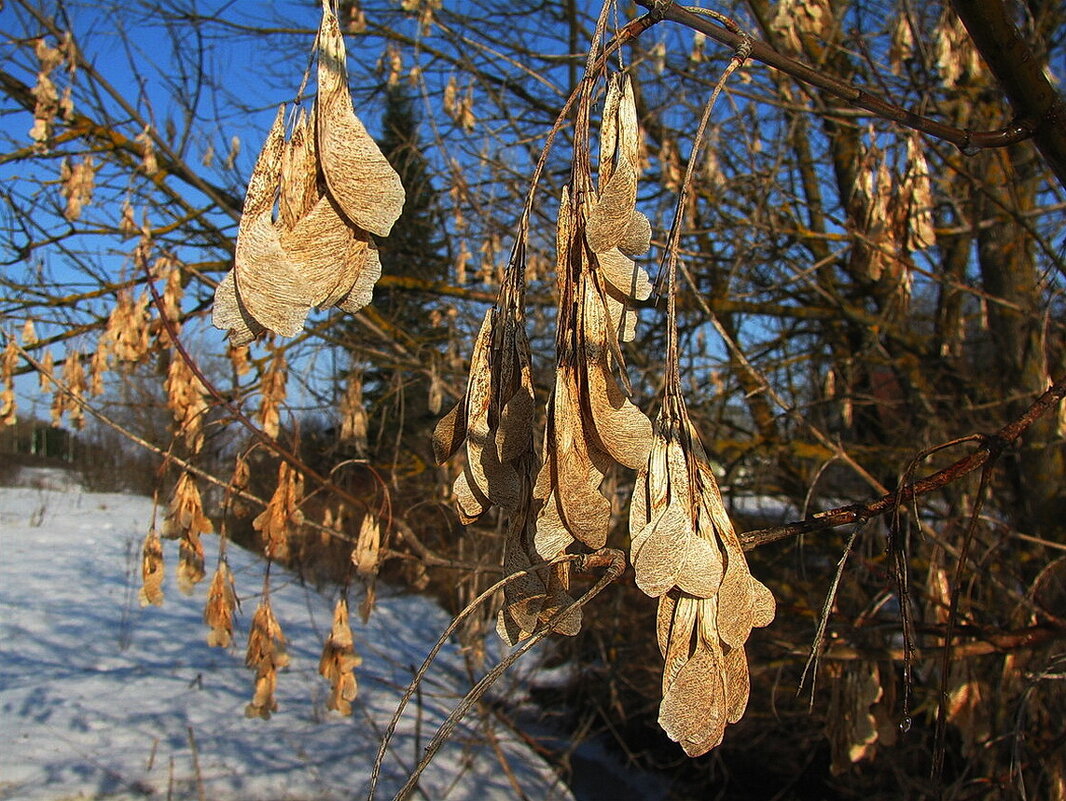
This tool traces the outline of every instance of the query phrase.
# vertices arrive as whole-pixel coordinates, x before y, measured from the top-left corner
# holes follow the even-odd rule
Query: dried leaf
[[[269,210],[250,218],[245,213],[239,228],[233,272],[236,292],[243,309],[261,326],[282,336],[291,337],[300,332],[312,304],[312,288],[305,279],[302,267],[283,247],[278,230],[271,221],[271,214]],[[230,336],[235,345],[242,343]]]
[[[604,361],[587,365],[587,390],[591,414],[595,424],[589,433],[594,433],[598,446],[605,451],[617,462],[631,469],[640,469],[647,460],[651,439],[651,424],[647,416],[626,397]]]
[[[574,542],[575,538],[564,522],[558,504],[558,497],[554,488],[545,500],[536,519],[536,525],[534,543],[536,552],[542,560],[549,560],[563,552]],[[549,469],[546,464],[543,469]]]
[[[466,437],[466,396],[464,395],[446,415],[439,420],[434,430],[432,440],[436,464],[442,464],[454,455],[462,445]]]
[[[752,626],[760,628],[768,626],[774,620],[776,609],[776,603],[772,592],[763,584],[752,577]]]
[[[496,433],[490,420],[493,371],[490,356],[493,327],[494,310],[490,309],[486,313],[474,345],[466,397],[466,431],[468,479],[490,502],[506,510],[514,509],[519,499],[519,481],[517,473],[511,465],[500,461],[495,440]]]
[[[687,554],[687,541],[692,535],[691,521],[687,517],[687,502],[681,503],[672,503],[660,513],[642,530],[639,550],[634,550],[632,559],[638,587],[649,596],[658,597],[677,585],[677,578],[684,565]]]
[[[357,698],[358,686],[353,670],[363,662],[355,652],[353,635],[350,626],[347,601],[343,598],[338,600],[334,610],[331,632],[324,644],[319,666],[319,673],[331,683],[331,692],[327,705],[328,709],[335,710],[344,715],[351,715],[351,702]]]
[[[467,525],[479,519],[488,509],[492,505],[489,500],[472,482],[472,476],[468,465],[464,465],[464,469],[457,477],[453,485],[453,493],[455,497],[458,516],[462,525]]]
[[[325,0],[319,35],[318,95],[316,101],[316,144],[323,173],[330,192],[346,216],[357,226],[378,236],[387,236],[403,208],[405,193],[399,177],[355,114],[347,84],[345,47],[338,22]]]
[[[209,589],[203,617],[205,623],[211,630],[207,636],[207,645],[214,647],[228,647],[232,644],[233,626],[233,614],[238,605],[233,576],[226,561],[222,559],[217,566]]]
[[[555,446],[548,460],[554,462],[558,508],[562,519],[573,536],[591,549],[602,548],[606,541],[611,512],[611,502],[598,491],[611,458],[588,439],[584,426],[575,376],[572,370],[560,367],[557,371],[555,393],[551,403],[555,424]]]
[[[618,245],[620,251],[629,256],[636,256],[644,254],[649,250],[651,242],[651,225],[647,217],[641,212],[634,210],[629,219],[629,223],[622,239]]]
[[[299,117],[283,153],[280,172],[279,223],[283,229],[292,230],[297,226],[298,222],[310,213],[320,198],[318,186],[318,164],[315,146],[315,126],[312,113],[310,117],[301,109]]]
[[[162,545],[158,532],[153,527],[147,534],[142,547],[142,587],[139,594],[140,606],[154,605],[162,606],[164,598],[162,584],[164,577],[164,557]]]
[[[287,257],[298,266],[305,286],[303,290],[309,306],[328,308],[347,298],[353,289],[363,283],[363,272],[370,266],[372,245],[368,234],[351,228],[340,216],[331,198],[324,196],[318,199],[309,213],[297,222],[291,230],[282,229],[279,234],[279,241]]]
[[[230,271],[216,287],[212,315],[212,324],[217,328],[228,331],[230,343],[234,348],[246,345],[265,332],[265,328],[246,309],[237,294],[234,272]]]
[[[617,248],[613,248],[598,254],[597,259],[604,276],[612,287],[620,294],[621,298],[633,301],[645,301],[651,296],[652,285],[647,272]]]
[[[688,594],[701,598],[708,598],[716,595],[719,590],[723,574],[722,557],[716,546],[698,534],[687,538],[682,566],[676,577],[676,586]]]
[[[712,651],[698,648],[695,655],[685,663],[670,686],[664,693],[660,707],[659,724],[671,739],[680,743],[689,756],[695,756],[706,752],[721,742],[727,722],[728,711],[725,706],[725,694],[721,668]]]
[[[374,242],[370,240],[367,244],[365,260],[354,283],[345,296],[338,300],[336,305],[343,310],[350,313],[354,313],[370,304],[374,287],[381,275],[381,263],[378,248]]]
[[[380,522],[374,514],[367,513],[362,520],[356,545],[351,557],[359,576],[364,579],[368,579],[376,575],[381,563],[382,532]]]
[[[601,191],[600,196],[590,211],[585,233],[589,247],[597,254],[617,247],[625,238],[630,225],[636,199],[637,175],[633,166],[626,161],[622,161]]]
[[[729,648],[725,653],[722,666],[728,710],[727,719],[729,723],[737,723],[743,715],[749,699],[750,689],[750,678],[748,670],[746,655],[743,648]]]
[[[522,369],[522,385],[506,403],[501,416],[496,437],[496,441],[500,462],[510,462],[532,449],[533,426],[536,408],[531,379],[528,368]]]

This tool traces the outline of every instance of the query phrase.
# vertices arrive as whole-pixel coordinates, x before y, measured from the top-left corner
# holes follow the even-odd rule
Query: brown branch
[[[892,103],[878,96],[776,51],[769,45],[717,24],[705,17],[693,13],[669,0],[637,0],[638,5],[654,10],[665,19],[684,25],[736,50],[746,40],[751,43],[749,57],[781,71],[801,82],[822,90],[877,116],[952,143],[968,154],[977,149],[1003,147],[1033,137],[1034,123],[1022,118],[999,130],[976,132],[942,123]],[[985,0],[974,0],[974,4],[979,4]]]
[[[952,5],[986,64],[999,82],[1019,118],[1029,121],[1032,139],[1061,184],[1066,188],[1066,99],[1053,87],[1044,71],[1044,59],[1038,59],[1010,18],[1002,0],[952,0]]]
[[[783,539],[854,523],[861,523],[894,510],[898,506],[943,487],[993,462],[1037,420],[1066,397],[1066,376],[1046,391],[1019,417],[991,435],[976,435],[982,445],[972,453],[949,466],[928,476],[906,484],[895,491],[864,504],[852,504],[818,513],[811,519],[743,533],[740,538],[745,549],[749,550]]]
[[[957,643],[949,647],[939,646],[913,650],[910,658],[919,659],[948,655],[952,660],[970,658],[992,654],[1027,649],[1066,638],[1066,629],[1049,625],[1037,625],[1021,629],[987,633],[967,642]],[[863,660],[874,661],[888,660],[902,661],[907,657],[903,648],[866,648],[838,642],[831,645],[823,652],[822,658],[843,661]]]

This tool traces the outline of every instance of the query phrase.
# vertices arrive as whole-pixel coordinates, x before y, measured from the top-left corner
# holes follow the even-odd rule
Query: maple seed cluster
[[[739,721],[747,705],[750,684],[744,646],[753,627],[767,626],[774,618],[775,602],[770,591],[750,574],[743,552],[725,507],[705,451],[674,382],[669,382],[655,426],[654,437],[646,465],[638,473],[630,506],[631,557],[638,586],[650,596],[658,597],[657,640],[665,662],[659,724],[692,757],[706,752],[721,743],[726,725]]]
[[[266,330],[288,337],[299,333],[311,308],[337,307],[353,313],[368,304],[382,268],[373,236],[387,236],[401,211],[406,196],[399,177],[355,114],[347,84],[344,44],[337,19],[325,2],[318,38],[318,93],[309,116],[301,111],[289,138],[285,138],[285,105],[281,106],[252,172],[239,225],[234,267],[216,288],[213,322],[216,327],[227,331],[233,345],[246,344]]]
[[[720,744],[727,724],[739,720],[747,705],[750,684],[744,647],[752,627],[768,625],[775,613],[770,591],[751,576],[700,440],[689,420],[679,386],[677,346],[670,348],[662,409],[654,425],[632,401],[620,343],[634,339],[637,304],[652,294],[648,273],[633,260],[650,247],[650,223],[636,208],[640,136],[632,84],[625,74],[609,78],[601,121],[598,177],[594,187],[587,155],[588,95],[580,107],[572,179],[559,200],[556,269],[559,292],[556,379],[548,402],[542,464],[532,450],[533,395],[521,304],[525,229],[522,225],[497,305],[487,312],[475,343],[466,394],[438,425],[434,438],[435,453],[441,463],[462,450],[466,459],[452,489],[461,522],[473,522],[498,505],[509,520],[503,567],[510,573],[563,556],[574,547],[595,550],[605,546],[612,513],[612,492],[604,490],[605,479],[616,464],[639,472],[630,511],[631,555],[640,589],[659,600],[657,638],[665,661],[659,723],[693,757]],[[569,563],[508,583],[498,623],[499,635],[512,644],[548,624],[558,633],[575,634],[581,625],[579,608],[569,608]]]

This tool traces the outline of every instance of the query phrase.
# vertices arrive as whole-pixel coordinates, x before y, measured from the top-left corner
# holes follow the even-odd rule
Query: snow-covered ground
[[[361,692],[348,719],[326,710],[329,686],[317,673],[321,643],[329,628],[333,600],[278,573],[271,592],[272,605],[288,639],[291,664],[279,675],[278,712],[268,721],[243,716],[252,692],[252,675],[243,665],[244,638],[261,584],[262,564],[234,546],[229,553],[243,610],[237,620],[237,645],[227,650],[207,647],[201,616],[208,580],[190,598],[180,594],[173,579],[177,544],[167,543],[166,605],[141,609],[138,603],[140,546],[152,515],[148,499],[118,494],[88,494],[51,476],[21,488],[0,488],[0,800],[55,801],[74,799],[195,799],[255,801],[323,801],[364,798],[379,739],[411,674],[449,620],[444,612],[424,598],[384,596],[365,627],[353,612],[356,647],[364,662],[356,671]],[[430,765],[413,799],[572,799],[548,766],[503,726],[495,726],[496,749],[487,744],[476,718],[471,718]],[[377,798],[390,799],[434,732],[469,684],[457,647],[449,644],[424,685],[420,709],[412,700],[386,762]],[[209,578],[215,539],[208,537]]]

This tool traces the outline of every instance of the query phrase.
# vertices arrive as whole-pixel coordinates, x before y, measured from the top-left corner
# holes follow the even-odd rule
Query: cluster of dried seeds
[[[280,108],[252,173],[239,226],[234,267],[216,289],[213,319],[215,326],[228,331],[232,344],[243,345],[268,330],[287,337],[298,334],[311,308],[339,307],[353,313],[367,304],[380,273],[380,261],[372,235],[386,236],[402,210],[405,194],[400,179],[355,114],[347,85],[344,42],[336,18],[325,1],[318,39],[318,93],[310,114],[301,113],[288,140],[285,136],[285,106]]]
[[[319,666],[319,673],[331,684],[331,692],[327,705],[328,709],[335,710],[344,715],[351,715],[351,702],[355,700],[358,694],[358,686],[354,671],[362,661],[354,649],[354,639],[349,620],[348,604],[346,599],[342,598],[337,601],[334,611],[331,632],[324,644]]]
[[[179,565],[177,575],[179,587],[187,595],[205,576],[204,562],[205,556],[200,536],[213,531],[213,525],[204,513],[201,495],[193,475],[187,471],[182,473],[175,486],[168,510],[164,519],[162,535],[170,539],[180,539],[179,550]]]
[[[206,391],[202,383],[182,357],[178,354],[173,354],[169,363],[167,376],[164,385],[167,396],[167,404],[171,411],[178,426],[178,432],[183,436],[187,448],[193,453],[197,453],[201,450],[204,440],[204,419],[209,408],[206,398]]]
[[[361,371],[353,371],[349,378],[345,392],[341,399],[339,413],[341,422],[340,441],[352,443],[358,453],[365,454],[368,448],[369,420],[363,401],[363,384]]]
[[[277,709],[275,694],[277,682],[277,670],[288,665],[289,658],[285,648],[285,637],[271,607],[268,596],[264,595],[252,619],[245,660],[246,666],[256,672],[254,697],[246,707],[245,712],[246,717],[257,717],[268,719]]]
[[[272,347],[273,354],[263,375],[260,384],[261,399],[257,416],[262,431],[269,437],[276,438],[280,432],[281,414],[281,406],[286,397],[287,365],[284,347]]]
[[[148,295],[144,292],[137,299],[129,289],[120,289],[117,294],[116,304],[109,315],[107,325],[97,344],[96,353],[102,354],[105,367],[112,357],[120,362],[136,363],[142,361],[150,350],[149,331]]]
[[[80,218],[83,207],[91,203],[93,194],[95,174],[97,168],[92,156],[86,156],[72,165],[67,157],[61,163],[60,172],[61,192],[66,202],[64,210],[64,216],[69,222]]]
[[[438,422],[433,439],[435,456],[441,464],[462,449],[465,459],[453,488],[458,514],[464,525],[482,518],[493,506],[501,508],[508,521],[503,561],[508,572],[517,572],[543,561],[535,548],[535,509],[532,490],[539,463],[534,448],[535,403],[530,348],[524,325],[524,243],[521,235],[512,253],[496,306],[487,311],[474,344],[467,389],[460,401]],[[514,644],[573,601],[567,593],[569,573],[561,565],[545,573],[535,573],[507,584],[497,627],[502,638]],[[552,623],[556,631],[574,634],[580,622],[574,616]]]
[[[49,353],[44,363],[42,373],[42,388],[50,378],[53,385],[53,400],[51,408],[52,425],[59,428],[62,424],[62,415],[69,414],[70,423],[79,429],[84,428],[84,410],[82,401],[89,386],[81,355],[76,349],[70,349],[64,358],[61,379],[55,383],[52,365],[48,362]]]
[[[650,223],[636,208],[640,139],[632,85],[625,75],[609,79],[601,125],[598,179],[594,188],[580,133],[589,103],[580,105],[576,155],[571,184],[563,190],[558,212],[556,272],[560,297],[554,386],[548,402],[542,464],[532,450],[533,394],[522,314],[524,226],[520,233],[497,304],[486,315],[474,345],[466,394],[440,422],[434,436],[435,455],[442,462],[465,446],[465,464],[453,488],[460,521],[471,524],[497,505],[510,521],[504,570],[513,573],[564,554],[576,545],[591,551],[605,546],[612,513],[611,497],[602,490],[606,476],[615,464],[639,471],[630,512],[631,554],[639,587],[659,600],[658,639],[665,661],[660,724],[691,755],[703,754],[720,743],[727,724],[739,720],[748,702],[749,682],[744,647],[752,627],[768,625],[775,612],[770,590],[752,577],[704,451],[679,392],[675,318],[663,404],[655,427],[632,401],[619,342],[633,339],[637,304],[651,296],[651,281],[633,259],[650,248]],[[537,573],[508,583],[498,631],[511,644],[551,622],[557,631],[574,634],[581,624],[577,610],[555,619],[569,601],[567,569],[559,567],[544,580]]]
[[[356,545],[350,557],[358,575],[365,580],[373,579],[377,574],[381,561],[382,535],[381,523],[377,516],[368,511],[362,519]]]
[[[737,722],[748,705],[749,679],[744,646],[752,628],[766,626],[773,620],[775,605],[771,592],[751,575],[740,544],[726,510],[706,454],[675,382],[670,381],[665,392],[648,460],[638,474],[630,507],[631,558],[639,587],[648,595],[659,598],[656,636],[665,661],[659,721],[665,732],[692,756],[704,753],[720,744],[727,724]]]
[[[70,75],[74,73],[76,61],[75,48],[72,37],[68,32],[56,48],[50,47],[43,38],[36,41],[35,52],[40,64],[36,83],[32,90],[35,101],[34,123],[28,135],[39,145],[44,146],[52,138],[54,122],[58,116],[68,121],[73,115],[72,85],[68,83],[61,97],[52,76],[55,69],[65,61]]]
[[[277,486],[266,508],[252,521],[253,528],[261,533],[264,544],[264,553],[270,559],[285,559],[289,552],[289,539],[304,522],[304,517],[300,507],[303,494],[303,476],[286,462],[282,461],[279,466]]]
[[[14,388],[14,372],[18,359],[18,352],[14,338],[9,335],[8,341],[4,349],[0,354],[0,382],[2,382],[2,389],[0,389],[0,428],[9,425],[14,425],[17,420],[16,415],[16,402]]]
[[[149,531],[145,538],[142,547],[141,565],[142,585],[139,595],[140,606],[154,605],[158,606],[163,604],[164,596],[162,585],[165,574],[164,555],[162,542],[154,526]]]
[[[207,638],[207,645],[214,647],[229,647],[233,639],[233,615],[238,606],[233,575],[225,558],[220,558],[209,588],[203,618],[205,623],[210,629]]]
[[[881,699],[883,694],[877,662],[857,661],[855,665],[830,664],[826,668],[833,680],[831,698],[827,715],[827,734],[830,741],[832,759],[831,770],[834,774],[844,773],[854,763],[870,757],[878,741],[878,721],[872,709]]]
[[[633,338],[635,327],[634,302],[648,298],[651,288],[647,273],[630,258],[647,250],[650,240],[650,224],[635,208],[639,137],[632,87],[625,77],[610,80],[602,125],[598,193],[593,187],[586,159],[575,162],[571,185],[563,191],[559,211],[556,266],[560,295],[555,384],[548,403],[543,462],[532,493],[538,507],[534,547],[542,560],[552,559],[577,542],[592,550],[605,546],[612,510],[611,500],[601,490],[601,484],[614,463],[636,470],[645,461],[651,432],[649,419],[631,402],[619,341]]]

